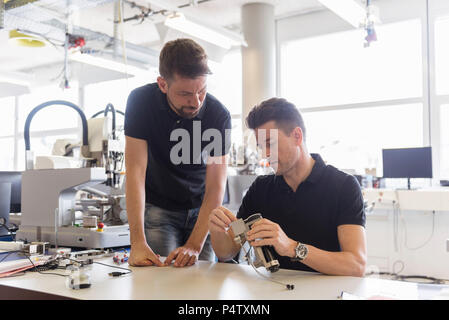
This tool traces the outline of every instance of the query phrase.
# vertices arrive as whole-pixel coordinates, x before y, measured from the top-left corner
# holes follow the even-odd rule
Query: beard
[[[183,118],[190,119],[194,118],[199,112],[202,106],[202,105],[198,107],[188,106],[186,106],[176,107],[169,98],[167,94],[167,100],[170,106],[177,114]]]
[[[179,109],[177,109],[178,112],[180,116],[181,116],[184,118],[190,119],[194,117],[198,114],[201,107],[196,108],[196,107],[187,106],[183,106]]]

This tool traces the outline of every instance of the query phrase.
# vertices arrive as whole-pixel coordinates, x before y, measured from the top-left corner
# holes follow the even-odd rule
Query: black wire
[[[125,268],[111,265],[106,264],[98,262],[94,262],[96,261],[92,262],[98,264],[109,267],[114,268],[120,269],[128,271],[128,273],[132,273],[132,270],[130,269]]]
[[[287,288],[287,290],[294,290],[294,286],[293,284],[289,284],[278,281],[266,276],[258,271],[254,264],[254,263],[251,258],[250,253],[254,248],[251,245],[250,248],[247,252],[243,245],[242,248],[245,252],[245,255],[249,264],[250,264],[257,274],[266,279],[269,281],[279,284]]]
[[[441,279],[439,279],[432,277],[417,275],[411,275],[407,276],[403,275],[404,276],[397,276],[396,280],[400,280],[410,282],[409,280],[407,279],[418,279],[430,281],[430,284],[445,284],[446,281]],[[411,281],[411,282],[415,282],[416,281]]]
[[[147,17],[152,16],[159,14],[165,15],[167,11],[167,10],[163,9],[158,11],[154,11],[149,8],[145,8],[147,7],[137,5],[135,2],[131,1],[126,1],[124,2],[128,4],[133,8],[135,7],[140,9],[142,13],[138,14],[137,14],[132,17],[126,18],[123,19],[123,22],[128,22],[128,21],[141,19],[142,23]],[[191,5],[191,2],[186,4],[177,6],[180,9],[192,6]],[[213,1],[211,0],[198,0],[197,3],[198,5],[206,2]],[[120,23],[120,21],[114,21],[114,23]]]
[[[384,272],[371,272],[366,274],[366,276],[375,275],[375,274],[380,275],[386,275],[391,276],[393,280],[398,280],[408,282],[417,282],[415,281],[410,281],[407,279],[419,279],[424,280],[431,281],[430,284],[444,284],[449,281],[449,280],[441,279],[436,278],[427,276],[419,275],[408,275],[410,276],[404,275],[400,275],[396,273]]]
[[[98,264],[109,267],[114,268],[120,269],[128,271],[128,273],[132,273],[132,270],[130,269],[125,268],[112,265],[110,265],[94,261],[93,262],[93,263]],[[82,263],[82,261],[75,260],[70,258],[68,258],[68,260],[73,261],[78,263]]]
[[[101,114],[105,114],[104,113],[105,110],[101,110],[95,113],[95,114],[90,117],[93,118],[94,118]],[[124,116],[125,116],[125,113],[123,111],[116,109],[116,113],[120,114]]]
[[[26,256],[31,263],[34,267],[35,271],[36,271],[41,274],[48,275],[55,275],[60,276],[65,278],[68,276],[66,275],[55,273],[45,273],[41,271],[40,270],[32,261],[28,255],[26,255]],[[33,270],[29,270],[27,271],[31,271]]]
[[[42,270],[41,266],[37,266],[31,261],[30,256],[26,255],[26,256],[33,266],[34,268],[26,271],[31,271],[31,272],[35,271],[41,274],[48,275],[55,275],[65,277],[67,277],[67,275],[60,274],[56,273],[45,272],[45,273],[40,270]],[[92,262],[94,263],[113,268],[129,271],[125,274],[129,274],[133,272],[131,271],[133,270],[125,268],[106,264],[98,262]],[[0,262],[1,262],[6,259],[9,255],[16,252],[21,252],[19,251],[12,251],[5,255]],[[73,261],[77,263],[81,263],[82,265],[82,261],[80,261],[73,259],[67,258],[68,260]]]

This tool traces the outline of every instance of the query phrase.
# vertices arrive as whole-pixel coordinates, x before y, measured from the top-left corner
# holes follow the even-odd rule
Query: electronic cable
[[[63,277],[67,277],[67,275],[65,275],[57,273],[53,273],[47,272],[49,273],[44,273],[41,268],[38,267],[40,266],[36,266],[30,258],[30,256],[26,255],[25,255],[31,263],[34,266],[34,271],[38,272],[39,274],[50,275],[55,275]],[[29,270],[29,271],[33,271],[33,270]],[[44,265],[45,267],[45,264]]]
[[[116,273],[114,272],[108,274],[115,277],[132,273],[132,270],[127,268],[115,266],[113,265],[106,264],[99,262],[94,261],[91,263],[93,263],[105,266],[112,268],[114,268],[124,270],[129,272],[123,273]],[[68,258],[68,260],[73,261],[78,263],[82,263],[82,261],[79,261],[74,259]]]
[[[404,244],[407,249],[412,250],[414,251],[419,249],[422,248],[428,244],[433,237],[434,236],[435,226],[435,211],[432,211],[432,230],[430,235],[428,239],[422,244],[416,247],[413,247],[413,248],[408,245],[408,240],[407,233],[408,235],[407,227],[404,215],[403,216],[402,211],[400,211],[401,220],[403,224],[405,232],[404,235],[405,239],[404,240]]]
[[[110,273],[109,275],[113,276],[117,276],[124,275],[132,273],[132,270],[127,268],[120,267],[106,264],[94,261],[93,263],[94,263],[109,267],[119,269],[129,271],[126,273]]]
[[[413,282],[417,282],[410,279],[419,279],[429,281],[428,284],[445,284],[449,282],[449,280],[445,279],[440,279],[433,277],[421,275],[400,275],[400,274],[404,269],[405,265],[403,261],[402,260],[398,260],[393,263],[392,269],[393,267],[393,272],[377,272],[373,271],[369,273],[366,274],[366,276],[375,275],[375,274],[380,275],[385,275],[390,276],[392,280],[396,280],[409,282]],[[401,268],[399,271],[395,271],[396,267],[397,264],[401,264]]]
[[[399,280],[409,282],[416,282],[414,281],[409,281],[409,279],[418,279],[423,280],[430,281],[429,284],[445,284],[447,280],[442,279],[438,279],[433,277],[418,275],[397,275],[395,279],[395,280]]]
[[[264,278],[270,281],[281,285],[287,288],[287,290],[294,290],[294,285],[292,284],[287,284],[270,278],[259,272],[255,266],[250,256],[250,254],[252,247],[249,248],[251,249],[247,252],[243,245],[242,247],[245,253],[246,258],[248,262],[253,268],[256,272],[258,274]]]
[[[378,275],[385,275],[390,276],[392,280],[395,280],[407,282],[412,282],[416,283],[416,281],[412,281],[411,279],[417,279],[429,281],[428,284],[446,284],[449,280],[444,279],[440,279],[428,276],[418,275],[400,275],[396,273],[384,272],[370,272],[365,275],[365,276]]]
[[[26,119],[24,130],[25,150],[26,152],[30,151],[30,128],[31,122],[36,113],[45,108],[52,105],[60,105],[64,106],[69,107],[77,111],[81,119],[82,123],[83,132],[82,137],[82,144],[84,147],[88,146],[88,129],[87,120],[85,115],[82,109],[81,109],[76,105],[68,101],[58,100],[52,100],[54,101],[49,101],[42,103],[31,110]]]

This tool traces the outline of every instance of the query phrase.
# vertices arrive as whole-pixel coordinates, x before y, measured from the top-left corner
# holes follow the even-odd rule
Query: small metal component
[[[27,255],[43,255],[46,253],[47,247],[49,243],[47,242],[32,242],[29,244],[25,244],[22,249],[23,250],[21,251]]]
[[[279,270],[280,265],[277,259],[275,259],[273,251],[271,246],[264,246],[260,247],[253,247],[256,256],[256,260],[254,261],[254,265],[256,268],[262,266],[271,272],[275,272]],[[231,223],[230,227],[234,234],[234,240],[238,245],[243,245],[247,239],[247,233],[255,222],[261,220],[262,216],[259,212],[248,217],[246,220],[240,219]]]

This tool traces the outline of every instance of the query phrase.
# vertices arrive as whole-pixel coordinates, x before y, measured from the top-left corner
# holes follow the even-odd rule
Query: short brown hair
[[[162,77],[168,80],[173,78],[175,74],[177,74],[183,77],[195,79],[196,77],[211,74],[211,72],[207,64],[208,58],[204,49],[193,40],[184,38],[186,39],[177,39],[166,43],[161,51],[159,59],[159,72]]]
[[[299,111],[295,105],[282,98],[272,98],[264,101],[252,108],[246,119],[247,126],[251,129],[255,129],[270,121],[275,121],[279,128],[283,130],[286,134],[290,134],[295,127],[300,127],[303,133],[303,141],[305,141],[306,131],[303,119]]]

